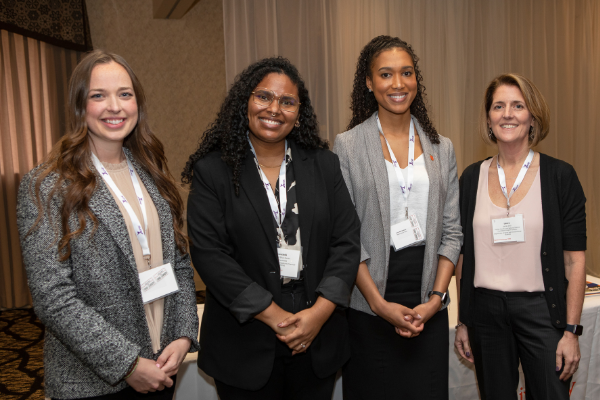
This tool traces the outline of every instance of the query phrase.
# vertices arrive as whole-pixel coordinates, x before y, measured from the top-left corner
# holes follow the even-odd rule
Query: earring
[[[369,90],[367,91],[372,92],[372,89],[370,88],[367,89]]]
[[[297,129],[298,128],[300,127],[300,123],[299,120],[297,120],[294,125]]]
[[[534,129],[533,126],[530,126],[529,135],[529,139],[533,141],[535,137],[534,133]]]
[[[494,141],[495,137],[493,133],[491,126],[488,131],[488,136],[492,141],[493,139]]]

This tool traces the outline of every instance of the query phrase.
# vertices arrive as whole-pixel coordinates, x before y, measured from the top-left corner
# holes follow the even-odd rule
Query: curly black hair
[[[190,156],[182,173],[182,182],[189,185],[192,181],[194,163],[210,152],[216,150],[220,150],[222,159],[233,171],[232,182],[235,188],[236,195],[239,194],[239,180],[242,164],[250,147],[247,137],[249,127],[248,112],[248,100],[254,90],[264,77],[271,73],[285,74],[296,85],[300,102],[299,117],[300,127],[294,127],[287,137],[305,149],[329,149],[328,142],[319,137],[319,129],[317,119],[310,100],[308,91],[297,69],[288,59],[281,57],[264,58],[250,65],[236,77],[221,107],[216,119],[203,134],[197,150]]]
[[[382,35],[371,40],[362,50],[358,59],[356,69],[351,97],[351,103],[352,117],[347,128],[349,130],[365,121],[378,109],[378,104],[373,93],[369,91],[366,85],[366,77],[372,78],[372,64],[376,57],[383,51],[394,48],[400,48],[407,52],[412,58],[417,82],[417,94],[410,107],[410,111],[416,118],[432,143],[439,144],[439,135],[428,116],[426,102],[425,86],[422,83],[423,79],[418,64],[419,59],[410,45],[397,37]]]

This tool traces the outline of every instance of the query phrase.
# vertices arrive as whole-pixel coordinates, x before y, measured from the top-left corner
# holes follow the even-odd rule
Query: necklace
[[[264,168],[280,168],[280,165],[276,166],[266,166],[262,164],[258,163],[258,165]]]

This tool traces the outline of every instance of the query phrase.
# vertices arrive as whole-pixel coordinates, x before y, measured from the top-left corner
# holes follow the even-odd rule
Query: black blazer
[[[543,214],[543,231],[541,249],[542,270],[545,289],[545,296],[552,323],[557,329],[564,329],[566,325],[566,291],[568,282],[565,276],[564,258],[563,251],[586,251],[586,230],[585,195],[574,168],[565,162],[540,153],[540,179]],[[475,261],[473,233],[473,220],[475,209],[481,161],[466,168],[460,179],[460,198],[461,216],[464,238],[459,317],[461,322],[468,326],[472,323],[472,311],[474,299],[474,285]]]
[[[265,309],[273,301],[281,306],[281,283],[273,219],[267,196],[250,150],[248,150],[241,170],[239,196],[235,195],[231,169],[222,161],[220,152],[212,152],[195,163],[192,186],[188,201],[188,231],[191,243],[191,254],[194,265],[207,287],[206,301],[201,328],[201,349],[198,360],[199,367],[215,379],[242,389],[257,390],[266,384],[272,370],[277,339],[271,328],[253,317]],[[324,377],[335,373],[349,357],[348,329],[343,308],[348,306],[360,259],[359,221],[341,173],[338,157],[327,150],[303,150],[292,140],[287,140],[291,149],[296,183],[305,285],[309,306],[321,295],[339,305],[308,349],[312,352],[313,369],[317,376]]]

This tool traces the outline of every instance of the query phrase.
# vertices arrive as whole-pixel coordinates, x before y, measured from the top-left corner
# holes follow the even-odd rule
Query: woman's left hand
[[[577,371],[579,363],[581,357],[578,339],[577,336],[570,332],[565,332],[558,344],[556,352],[556,369],[557,373],[562,367],[563,370],[559,378],[560,380],[565,381],[569,379]],[[563,367],[563,358],[564,359],[564,369]]]
[[[418,327],[425,324],[433,315],[438,312],[441,306],[441,301],[439,296],[432,296],[428,302],[420,304],[413,309],[423,318],[419,319],[413,319],[411,323],[413,326]],[[403,331],[399,328],[396,327],[396,333],[400,334]],[[413,334],[408,337],[415,337],[419,335],[419,333]]]
[[[292,351],[292,355],[306,352],[323,325],[328,319],[335,309],[336,305],[332,302],[320,296],[312,307],[301,311],[287,318],[277,325],[282,328],[293,324],[297,327],[292,333],[286,336],[277,335],[278,339],[285,343]]]
[[[172,376],[177,374],[179,367],[189,350],[191,345],[191,340],[186,337],[181,337],[167,345],[160,356],[156,361],[157,367],[164,371],[167,376]]]

